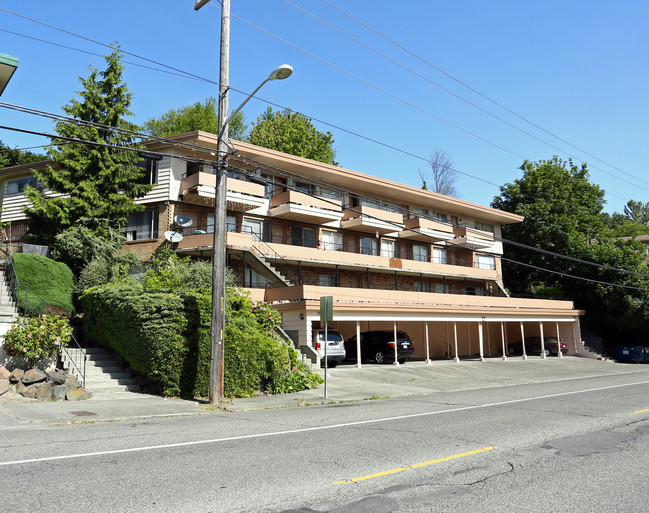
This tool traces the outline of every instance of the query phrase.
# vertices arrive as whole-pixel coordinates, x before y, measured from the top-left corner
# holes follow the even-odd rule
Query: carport
[[[435,359],[452,359],[458,362],[464,359],[483,359],[497,357],[507,361],[509,343],[523,341],[523,360],[528,358],[524,342],[527,336],[552,337],[568,346],[568,354],[576,354],[580,335],[579,316],[582,312],[574,309],[571,302],[505,298],[456,296],[445,294],[427,294],[444,299],[447,304],[415,303],[408,301],[394,301],[390,304],[361,301],[337,300],[336,294],[328,294],[334,297],[333,320],[328,327],[340,330],[346,340],[352,336],[368,330],[397,330],[406,331],[415,343],[415,358],[429,362]],[[311,330],[320,326],[319,300],[304,300],[276,303],[275,307],[283,313],[283,327],[299,345],[311,345]],[[540,358],[546,358],[542,347]],[[363,364],[359,361],[355,364],[359,367]]]

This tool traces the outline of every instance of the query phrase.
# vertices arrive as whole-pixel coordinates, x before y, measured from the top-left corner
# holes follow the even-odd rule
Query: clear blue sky
[[[534,127],[373,33],[320,0],[290,1],[424,77],[416,75],[334,30],[283,0],[232,0],[231,87],[249,93],[277,64],[290,63],[296,71],[288,80],[266,84],[258,97],[425,159],[436,149],[445,151],[459,171],[478,178],[460,175],[456,181],[461,198],[488,206],[499,188],[476,178],[500,185],[520,177],[521,159],[538,160],[558,156],[588,162],[592,180],[607,190],[607,212],[620,211],[629,199],[649,202],[649,128],[649,53],[648,49],[649,3],[641,1],[564,1],[524,2],[512,0],[433,1],[328,0],[333,4],[469,86],[547,131]],[[98,2],[63,0],[4,0],[0,7],[103,43],[119,42],[123,50],[217,82],[220,11],[216,0],[195,13],[192,0],[153,0]],[[0,10],[0,52],[20,58],[20,65],[0,101],[56,113],[82,88],[77,77],[86,77],[91,64],[103,70],[104,59],[71,48],[102,54],[107,48]],[[208,82],[170,74],[134,65],[158,66],[127,55],[125,80],[134,97],[132,109],[136,123],[217,94],[217,86]],[[418,168],[425,169],[427,162],[314,121],[319,129],[333,132],[338,162],[344,167],[418,186]],[[52,121],[0,108],[0,124],[38,131],[52,131]],[[0,129],[0,141],[20,148],[47,143],[45,139]],[[438,88],[434,82],[553,146],[531,137]],[[268,104],[253,99],[244,110],[248,121],[254,120]],[[237,106],[244,97],[233,91],[230,106]],[[55,46],[8,32],[13,32],[70,47]]]

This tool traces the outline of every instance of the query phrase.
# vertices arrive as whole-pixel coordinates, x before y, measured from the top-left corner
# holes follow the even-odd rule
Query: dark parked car
[[[394,353],[395,343],[393,330],[383,330],[381,331],[369,331],[361,333],[361,361],[366,361],[373,360],[378,363],[394,362]],[[409,336],[403,331],[397,331],[397,339],[396,343],[397,351],[397,359],[399,363],[405,363],[414,353],[414,345]],[[357,360],[357,341],[355,335],[346,341],[345,346],[347,354],[347,359]]]
[[[540,337],[525,337],[525,344],[526,354],[531,355],[541,355],[541,341]],[[549,337],[544,337],[544,341],[545,355],[548,356],[553,355],[558,357],[559,343],[555,338]],[[508,344],[508,351],[510,355],[522,355],[522,341]],[[567,353],[567,345],[561,342],[560,347],[562,353]]]

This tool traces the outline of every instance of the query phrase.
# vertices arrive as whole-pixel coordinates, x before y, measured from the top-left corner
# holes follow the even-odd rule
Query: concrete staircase
[[[85,366],[86,378],[86,390],[92,392],[93,396],[108,394],[112,395],[121,392],[140,392],[140,387],[132,376],[130,372],[123,369],[119,359],[113,356],[108,350],[101,348],[85,348],[81,350],[77,348],[68,348],[69,355],[62,356],[63,364],[67,369],[72,371],[73,366],[69,360],[77,361],[82,360],[81,351],[85,351],[87,357]]]
[[[4,272],[0,272],[0,339],[3,339],[5,334],[16,320],[18,316],[16,307],[5,280],[5,276]]]

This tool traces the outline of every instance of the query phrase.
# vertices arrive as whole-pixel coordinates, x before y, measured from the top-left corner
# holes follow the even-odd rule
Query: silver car
[[[334,367],[346,358],[346,354],[343,337],[339,331],[332,329],[328,329],[327,338],[327,367]],[[313,331],[313,347],[319,353],[321,361],[321,365],[324,366],[325,356],[325,329],[317,329]]]

